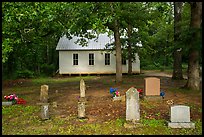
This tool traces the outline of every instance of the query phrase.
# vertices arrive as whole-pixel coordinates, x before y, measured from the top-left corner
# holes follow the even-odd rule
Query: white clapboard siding
[[[64,36],[60,38],[60,39],[56,48],[59,52],[59,74],[103,74],[116,73],[116,63],[115,52],[108,52],[107,48],[106,50],[105,48],[105,44],[113,42],[113,38],[108,37],[106,34],[101,34],[103,35],[99,35],[98,41],[90,40],[89,39],[88,46],[84,47],[78,44],[74,43],[77,39],[77,37],[74,37],[74,38],[70,40]],[[133,73],[140,73],[140,62],[139,57],[136,53],[136,60],[133,62],[132,67]],[[105,65],[105,53],[110,53],[110,65]],[[94,65],[89,65],[89,53],[93,53],[94,55]],[[73,55],[74,53],[78,54],[78,65],[73,65]],[[122,72],[127,74],[128,70],[128,61],[126,61],[126,65],[122,65]]]

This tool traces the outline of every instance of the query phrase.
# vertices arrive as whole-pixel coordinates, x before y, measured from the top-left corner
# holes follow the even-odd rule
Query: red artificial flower
[[[24,99],[20,98],[17,100],[17,104],[26,104],[26,101]]]
[[[136,90],[140,93],[144,91],[142,89],[138,89]]]

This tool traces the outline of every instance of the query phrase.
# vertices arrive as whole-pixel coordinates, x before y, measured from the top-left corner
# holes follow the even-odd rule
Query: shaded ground
[[[131,76],[123,75],[123,84],[115,84],[115,75],[105,76],[97,76],[92,79],[85,80],[86,88],[86,96],[87,100],[86,105],[86,109],[87,123],[98,123],[114,119],[121,118],[125,118],[126,109],[125,102],[119,101],[113,101],[110,93],[109,92],[110,87],[117,88],[121,95],[125,95],[125,92],[131,87],[140,88],[144,89],[144,77],[154,76],[160,78],[161,82],[161,90],[164,90],[166,94],[164,99],[158,100],[140,100],[140,109],[142,118],[153,119],[164,119],[169,121],[170,108],[170,104],[168,104],[168,100],[172,100],[176,104],[181,104],[190,106],[191,114],[191,120],[202,119],[202,96],[201,92],[195,91],[183,92],[183,90],[178,88],[185,85],[186,80],[178,81],[172,81],[170,75],[165,73],[160,73],[144,72],[144,74],[137,75]],[[65,118],[69,116],[73,118],[69,121],[73,124],[85,124],[78,121],[77,118],[77,112],[79,93],[79,81],[74,82],[70,82],[56,83],[49,84],[49,92],[50,112],[50,117],[58,117]],[[21,79],[13,81],[3,81],[3,96],[6,95],[11,94],[15,92],[18,96],[23,96],[27,101],[27,105],[36,105],[39,101],[40,89],[40,85],[34,85],[30,80]],[[52,102],[57,102],[58,106],[56,108],[52,106]],[[23,87],[23,89],[14,91],[16,87]],[[65,77],[57,77],[53,79],[62,79]],[[29,86],[29,90],[25,89]]]

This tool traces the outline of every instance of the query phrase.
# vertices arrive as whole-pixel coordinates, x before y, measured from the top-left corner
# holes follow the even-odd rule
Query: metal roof
[[[111,36],[109,37],[107,33],[103,33],[105,34],[99,34],[98,39],[95,38],[91,39],[86,39],[88,42],[87,46],[82,46],[78,44],[74,43],[78,40],[76,39],[80,39],[82,37],[76,37],[78,36],[71,37],[73,38],[69,40],[65,35],[59,39],[59,41],[57,45],[56,50],[100,50],[105,49],[105,45],[108,44],[110,44],[114,42],[114,40],[113,36]]]

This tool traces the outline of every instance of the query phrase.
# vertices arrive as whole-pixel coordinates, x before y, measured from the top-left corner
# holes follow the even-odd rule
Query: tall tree
[[[200,82],[199,69],[200,71],[199,62],[199,52],[201,48],[201,39],[202,41],[201,32],[202,14],[202,2],[189,2],[191,7],[191,14],[190,29],[191,37],[189,45],[189,53],[188,70],[188,79],[186,84],[185,87],[191,89],[195,90],[199,90],[200,88]]]
[[[65,3],[48,3],[40,2],[42,3],[36,2],[17,2],[13,3],[9,2],[3,2],[2,5],[2,60],[5,74],[9,74],[13,75],[19,71],[24,71],[26,70],[36,72],[34,73],[39,74],[42,68],[47,68],[57,66],[57,58],[53,58],[48,62],[46,62],[46,58],[48,58],[53,54],[49,54],[49,56],[46,56],[46,49],[49,45],[49,49],[55,51],[55,47],[57,43],[59,38],[64,30],[64,26],[60,22],[61,18],[59,18],[61,10],[65,10]],[[53,56],[58,55],[55,52]],[[66,5],[70,5],[67,2]]]
[[[181,15],[183,2],[174,2],[174,44],[176,45],[181,39],[180,40],[181,26]],[[172,79],[182,80],[183,79],[182,68],[182,48],[176,48],[179,46],[175,46],[174,50],[173,53],[174,62],[173,65],[173,72]]]
[[[82,3],[75,5],[77,9],[77,15],[74,21],[76,22],[71,26],[73,26],[70,30],[74,32],[79,32],[80,30],[80,34],[87,38],[90,35],[87,35],[87,31],[88,29],[92,29],[99,33],[107,32],[111,31],[114,35],[115,44],[116,50],[116,83],[118,83],[122,82],[122,71],[121,52],[120,32],[120,20],[121,12],[120,10],[121,6],[119,2],[113,3],[102,2],[100,2],[95,3]],[[73,28],[77,28],[78,29],[73,29]]]
[[[112,21],[111,22],[107,22],[107,24],[106,24],[110,30],[113,30],[114,34],[115,43],[116,51],[116,83],[121,83],[122,81],[122,64],[121,49],[120,34],[119,29],[120,31],[120,25],[119,25],[120,23],[119,22],[121,13],[120,10],[121,7],[120,3],[112,3],[112,1],[110,4],[110,8],[112,17]],[[107,2],[106,4],[108,4]]]
[[[141,60],[141,67],[146,67],[149,63],[150,67],[160,68],[161,70],[165,68],[163,67],[167,65],[171,64],[172,60],[173,32],[173,4],[169,2],[149,2],[151,3],[147,3],[147,8],[151,17],[148,18],[147,21],[146,25],[141,29],[140,34],[142,37],[142,51],[140,56]],[[163,66],[162,68],[159,67]]]
[[[139,51],[138,43],[140,43],[141,39],[141,37],[139,37],[138,32],[143,32],[141,31],[144,26],[149,18],[150,17],[149,14],[146,9],[148,9],[145,7],[145,3],[139,2],[128,2],[126,3],[121,3],[121,20],[120,25],[121,23],[121,32],[123,32],[123,34],[124,38],[121,38],[122,42],[123,52],[123,58],[124,56],[127,60],[128,58],[128,74],[131,75],[132,73],[132,63],[135,59],[135,53],[138,53]]]

